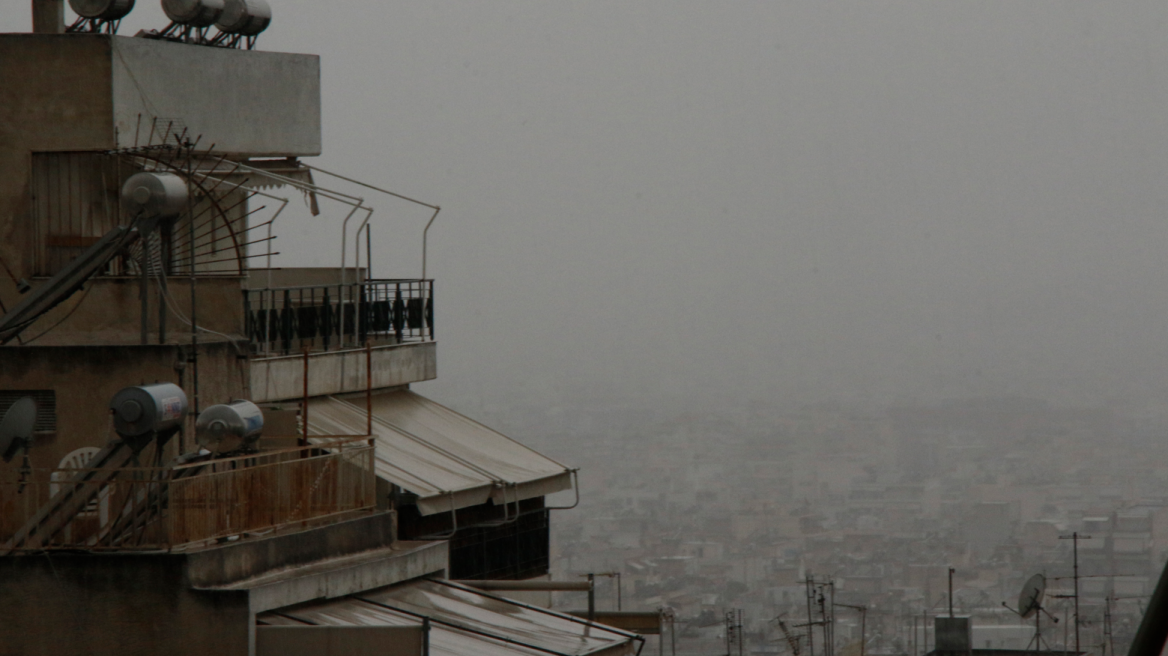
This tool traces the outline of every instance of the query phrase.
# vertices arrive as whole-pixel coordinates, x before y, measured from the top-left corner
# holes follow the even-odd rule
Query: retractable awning
[[[415,583],[259,614],[256,621],[262,626],[416,626],[426,619],[430,619],[429,652],[433,656],[474,654],[485,656],[505,656],[519,654],[573,656],[622,656],[635,653],[638,636],[618,629],[479,592],[447,581],[420,581]]]
[[[377,475],[418,496],[418,509],[424,516],[477,505],[493,500],[498,505],[515,504],[519,501],[571,489],[573,472],[567,467],[465,416],[410,391],[394,391],[374,395],[372,403]],[[364,435],[368,426],[364,400],[359,404],[332,397],[310,399],[308,416],[309,432],[316,435]]]

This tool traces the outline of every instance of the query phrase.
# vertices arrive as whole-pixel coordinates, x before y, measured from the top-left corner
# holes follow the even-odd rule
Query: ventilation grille
[[[34,434],[56,433],[56,407],[55,390],[0,390],[0,419],[15,402],[24,397],[32,397],[37,404],[37,414],[34,426]]]

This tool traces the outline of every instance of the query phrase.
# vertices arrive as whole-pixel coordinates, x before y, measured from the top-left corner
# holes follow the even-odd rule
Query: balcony
[[[375,345],[434,342],[433,280],[368,280],[356,283],[253,289],[244,289],[245,330],[258,356],[286,355],[294,353],[362,348],[371,343]]]
[[[245,328],[252,350],[250,389],[252,401],[269,402],[393,387],[436,378],[433,280],[368,280],[354,283],[247,289],[243,291]]]
[[[85,469],[27,470],[20,474],[8,469],[0,481],[0,505],[6,512],[0,525],[0,540],[13,540],[0,550],[29,551],[68,549],[128,551],[185,548],[229,539],[299,530],[335,519],[361,516],[376,511],[374,448],[366,438],[338,437],[317,439],[313,446],[276,449],[257,454],[168,467],[131,467],[108,470]]]

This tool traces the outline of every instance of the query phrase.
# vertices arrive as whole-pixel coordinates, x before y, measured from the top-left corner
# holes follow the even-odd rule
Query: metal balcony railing
[[[365,437],[315,438],[320,444],[170,467],[135,467],[115,470],[99,480],[84,475],[98,470],[72,469],[47,470],[35,469],[0,476],[0,507],[7,511],[0,519],[0,550],[25,551],[31,547],[8,545],[9,539],[30,520],[42,515],[42,507],[68,495],[84,501],[75,513],[41,535],[34,550],[75,549],[124,551],[166,549],[243,535],[266,535],[273,531],[301,528],[356,513],[376,510],[374,448]]]
[[[369,340],[397,343],[434,341],[433,280],[370,280],[361,283],[243,290],[246,330],[256,353],[261,355],[288,354],[305,350],[327,350],[362,346]]]

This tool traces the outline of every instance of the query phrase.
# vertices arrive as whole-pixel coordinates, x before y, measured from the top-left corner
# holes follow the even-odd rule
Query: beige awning
[[[636,652],[637,635],[628,632],[486,594],[446,581],[419,581],[413,583],[260,614],[256,619],[263,626],[415,626],[425,618],[430,619],[429,653],[435,656],[448,655],[512,656],[516,654],[575,656],[622,656]]]
[[[522,500],[544,496],[572,488],[572,471],[567,467],[465,416],[410,391],[393,391],[374,395],[372,403],[377,475],[418,496],[418,509],[424,516],[482,504],[492,499],[496,505],[515,504]],[[367,414],[363,398],[352,402],[332,397],[310,399],[308,419],[310,433],[316,435],[365,435],[367,428]]]

